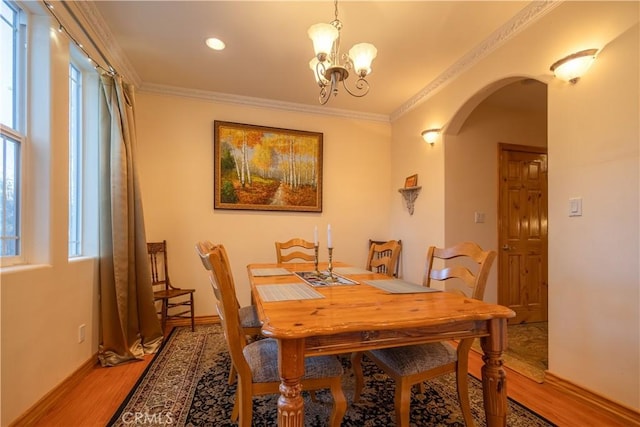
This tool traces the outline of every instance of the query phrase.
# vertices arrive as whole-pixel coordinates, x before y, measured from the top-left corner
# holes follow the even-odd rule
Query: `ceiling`
[[[143,88],[169,87],[182,90],[211,92],[233,96],[259,98],[272,103],[292,103],[317,108],[319,89],[307,64],[313,56],[312,44],[306,32],[313,23],[333,21],[335,5],[330,1],[94,1],[94,5],[134,74],[133,78]],[[526,1],[343,1],[338,4],[339,19],[344,23],[341,34],[342,52],[346,52],[353,44],[366,41],[374,44],[379,50],[368,79],[371,86],[370,94],[362,98],[354,98],[342,90],[322,108],[346,110],[390,117],[436,81],[450,75],[447,71],[461,66],[478,51],[480,45],[510,24],[530,3]],[[218,37],[226,43],[226,50],[216,52],[204,45],[207,37]],[[527,89],[526,85],[513,85]]]

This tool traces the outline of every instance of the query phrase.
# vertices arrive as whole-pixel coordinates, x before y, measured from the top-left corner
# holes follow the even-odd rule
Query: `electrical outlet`
[[[86,326],[85,324],[81,324],[78,329],[78,343],[81,343],[85,341],[85,336]]]

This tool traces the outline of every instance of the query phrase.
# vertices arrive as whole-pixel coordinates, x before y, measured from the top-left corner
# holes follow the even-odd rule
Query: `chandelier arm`
[[[321,105],[325,105],[328,101],[330,98],[331,92],[332,91],[328,90],[326,85],[321,87],[320,93],[318,99]]]
[[[368,93],[370,88],[369,84],[365,78],[359,77],[355,83],[355,91],[352,91],[347,85],[346,80],[342,81],[344,89],[351,95],[355,97],[363,97]]]
[[[326,87],[328,83],[325,77],[326,68],[323,62],[318,62],[316,65],[315,74],[316,72],[316,78],[317,82],[321,89]]]

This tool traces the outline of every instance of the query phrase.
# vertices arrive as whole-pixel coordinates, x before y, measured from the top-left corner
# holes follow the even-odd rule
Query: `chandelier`
[[[365,78],[371,71],[371,64],[377,53],[375,46],[369,43],[359,43],[354,45],[347,54],[340,55],[340,32],[342,28],[342,23],[338,18],[338,9],[337,0],[334,1],[335,19],[330,23],[319,23],[311,26],[308,30],[308,34],[313,42],[315,57],[308,63],[320,88],[319,102],[323,105],[327,103],[331,95],[337,95],[340,81],[349,94],[356,97],[364,97],[369,91],[369,84]],[[358,77],[352,90],[348,87],[346,81],[352,69]]]

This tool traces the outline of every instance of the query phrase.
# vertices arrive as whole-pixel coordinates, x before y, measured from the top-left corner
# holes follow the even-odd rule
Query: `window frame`
[[[15,235],[9,236],[16,241],[15,252],[8,255],[3,255],[4,241],[7,236],[3,236],[0,246],[0,265],[12,265],[24,262],[24,233],[25,215],[24,202],[25,154],[27,142],[26,130],[27,114],[27,83],[29,71],[27,67],[28,45],[28,13],[17,3],[11,0],[3,0],[3,5],[13,10],[16,15],[12,24],[14,35],[12,46],[13,54],[12,82],[13,94],[10,108],[12,112],[11,123],[0,123],[0,134],[2,138],[2,148],[4,161],[5,139],[9,139],[16,143],[18,149],[14,166],[16,183],[14,185],[15,199]],[[7,218],[3,214],[2,221]],[[5,171],[3,162],[3,176]]]
[[[68,249],[68,258],[83,256],[83,198],[84,146],[84,136],[83,121],[85,105],[84,100],[84,89],[83,85],[84,73],[82,68],[76,62],[72,54],[69,67],[69,172]]]

